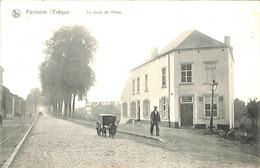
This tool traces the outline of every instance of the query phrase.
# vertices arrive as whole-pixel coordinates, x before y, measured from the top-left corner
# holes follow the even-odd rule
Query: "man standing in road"
[[[154,124],[156,127],[156,136],[159,136],[159,122],[161,121],[159,112],[157,110],[157,106],[154,106],[154,109],[151,113],[150,121],[151,125],[150,132],[152,136],[153,134]]]

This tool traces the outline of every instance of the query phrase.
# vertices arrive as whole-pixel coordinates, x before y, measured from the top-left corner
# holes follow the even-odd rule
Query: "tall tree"
[[[45,50],[46,57],[44,62],[40,65],[40,75],[43,91],[44,96],[49,99],[53,106],[59,105],[61,109],[64,102],[64,116],[68,115],[67,111],[69,111],[70,116],[71,109],[67,109],[71,107],[71,102],[73,111],[72,117],[74,115],[75,103],[75,98],[77,97],[82,100],[87,94],[89,89],[94,85],[95,81],[95,74],[90,65],[93,59],[95,53],[98,47],[96,39],[92,37],[90,33],[86,27],[77,25],[73,26],[64,26],[57,30],[50,39],[45,42],[46,47]]]

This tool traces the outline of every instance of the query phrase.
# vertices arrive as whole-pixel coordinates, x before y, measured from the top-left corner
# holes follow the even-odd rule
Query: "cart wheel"
[[[114,129],[111,129],[111,136],[113,139],[116,134],[116,128],[112,128]]]
[[[106,129],[104,127],[102,130],[102,136],[105,137],[106,137]]]
[[[101,136],[101,132],[100,129],[97,128],[97,132],[98,136]]]

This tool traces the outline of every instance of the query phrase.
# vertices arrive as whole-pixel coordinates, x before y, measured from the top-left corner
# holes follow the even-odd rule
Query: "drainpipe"
[[[169,123],[169,127],[171,127],[170,118],[170,54],[168,54],[168,115]]]

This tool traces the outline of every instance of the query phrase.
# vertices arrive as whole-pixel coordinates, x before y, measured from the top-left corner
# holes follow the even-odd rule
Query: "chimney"
[[[151,59],[156,58],[154,57],[158,56],[158,48],[157,47],[153,47],[151,50]]]
[[[228,36],[223,37],[225,38],[225,44],[228,46],[230,46],[230,37]]]

